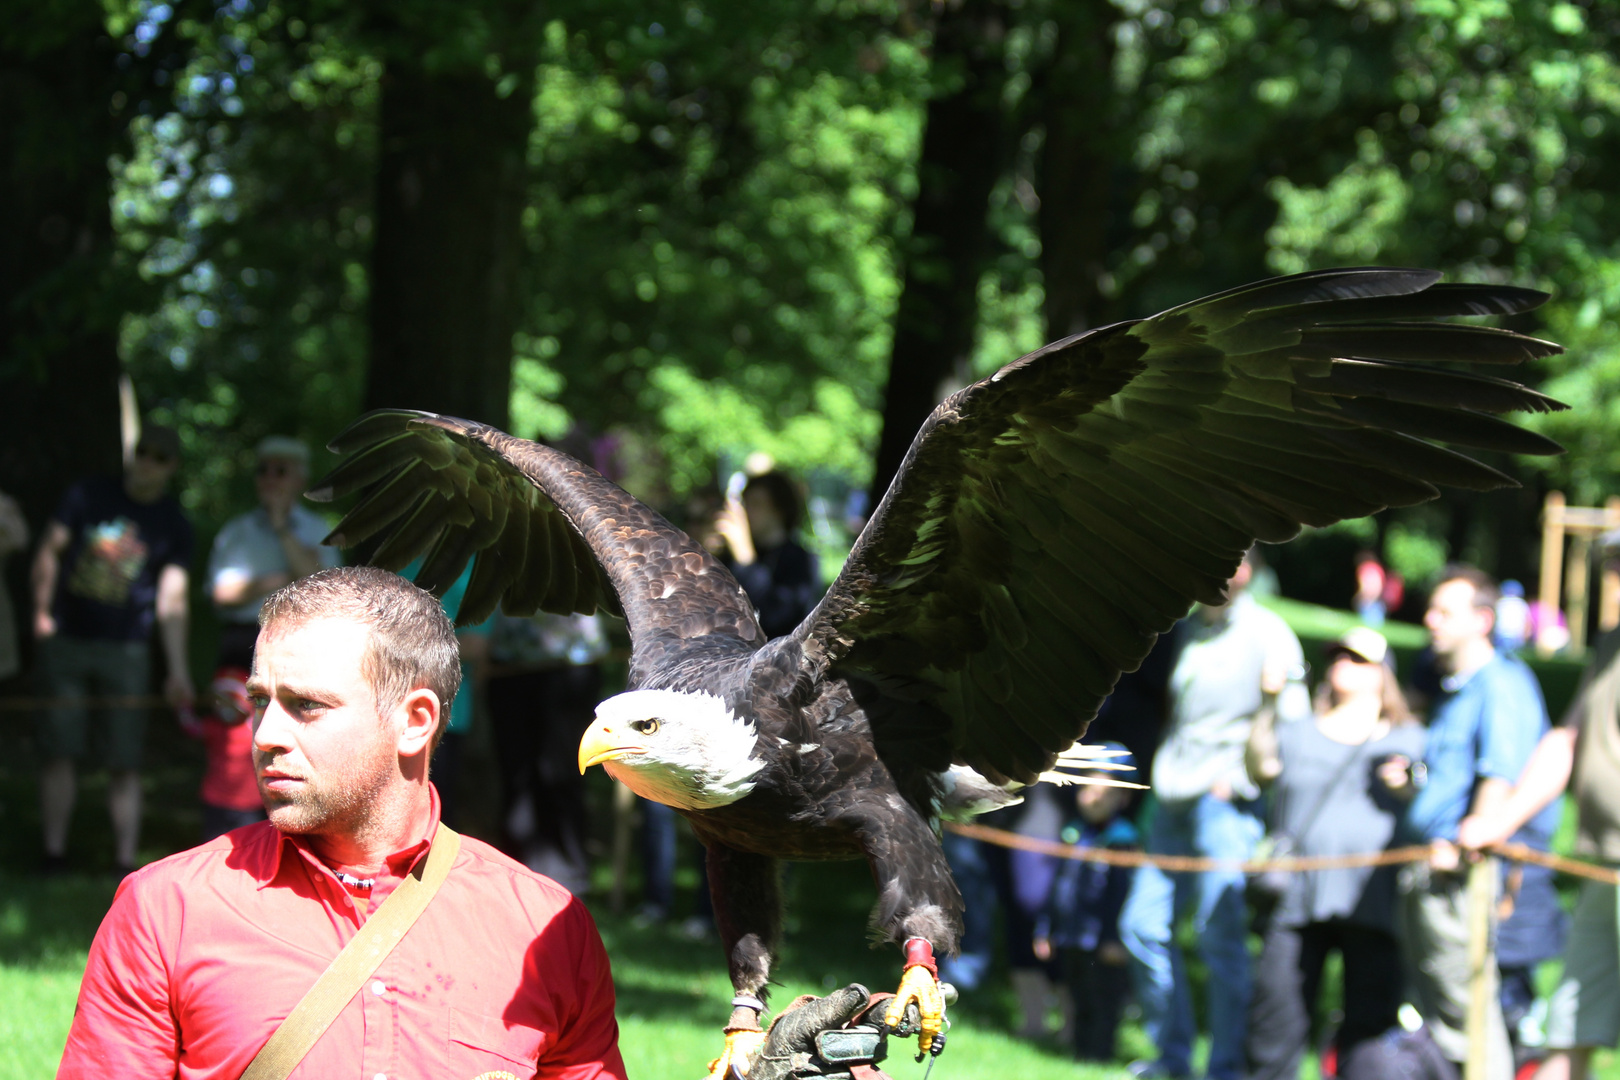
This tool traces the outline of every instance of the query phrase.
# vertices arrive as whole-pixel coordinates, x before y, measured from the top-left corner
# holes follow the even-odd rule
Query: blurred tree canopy
[[[76,385],[83,406],[40,405],[33,414],[86,433],[87,458],[29,465],[56,486],[111,452],[112,379],[127,372],[142,402],[181,427],[187,446],[185,502],[208,525],[248,503],[251,444],[268,432],[294,432],[319,445],[369,404],[461,411],[528,436],[592,435],[591,452],[639,493],[668,504],[761,448],[833,497],[888,476],[923,415],[942,394],[1053,338],[1264,276],[1333,264],[1429,264],[1461,277],[1545,287],[1555,300],[1518,328],[1562,340],[1570,352],[1526,376],[1576,407],[1539,421],[1572,452],[1548,464],[1499,463],[1526,480],[1524,491],[1461,498],[1308,537],[1277,559],[1307,595],[1343,601],[1350,589],[1347,560],[1317,581],[1310,554],[1373,545],[1411,574],[1450,554],[1520,575],[1530,571],[1539,494],[1551,485],[1590,505],[1618,487],[1620,398],[1620,199],[1604,179],[1620,161],[1620,8],[1593,0],[1126,0],[1087,5],[1066,0],[681,0],[659,3],[492,0],[104,0],[99,17],[57,0],[0,30],[7,99],[1,384],[37,403]]]

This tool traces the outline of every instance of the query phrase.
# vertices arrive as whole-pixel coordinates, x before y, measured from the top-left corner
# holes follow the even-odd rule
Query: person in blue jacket
[[[1034,952],[1043,960],[1056,956],[1072,1001],[1073,1052],[1077,1060],[1106,1062],[1114,1059],[1116,1034],[1129,987],[1129,955],[1119,939],[1118,919],[1131,885],[1133,868],[1086,861],[1016,853],[1014,857],[1041,860],[1052,876],[1046,904],[1035,920]],[[1074,800],[1075,812],[1060,831],[1062,841],[1082,847],[1132,851],[1140,846],[1138,831],[1125,812],[1129,802],[1129,789],[1088,785],[1077,788]],[[1113,761],[1134,768],[1134,758],[1118,743],[1104,743],[1104,747],[1121,752]],[[1128,772],[1105,775],[1130,777]]]

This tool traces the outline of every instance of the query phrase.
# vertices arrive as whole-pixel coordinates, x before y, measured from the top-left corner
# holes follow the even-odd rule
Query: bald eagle
[[[1551,355],[1559,346],[1502,329],[1440,320],[1524,313],[1546,295],[1508,286],[1442,284],[1434,271],[1356,267],[1271,279],[1049,344],[947,398],[932,412],[826,596],[793,633],[767,641],[738,582],[697,542],[590,468],[558,451],[466,420],[404,410],[369,413],[330,444],[347,457],[310,497],[362,496],[328,540],[338,545],[374,544],[371,561],[394,570],[425,554],[417,584],[442,591],[475,559],[459,617],[477,623],[495,610],[623,614],[633,642],[628,692],[602,702],[580,749],[581,768],[598,763],[638,793],[678,809],[705,845],[714,907],[736,994],[726,1058],[746,1068],[780,925],[777,860],[867,859],[878,888],[873,929],[905,949],[899,1006],[920,1004],[925,1050],[944,1028],[933,955],[956,949],[963,905],[937,839],[940,818],[1009,802],[1074,748],[1121,672],[1132,670],[1194,602],[1222,604],[1224,586],[1254,541],[1285,542],[1301,529],[1435,498],[1438,484],[1485,491],[1514,481],[1450,446],[1522,455],[1559,453],[1558,445],[1498,418],[1503,413],[1564,408],[1536,391],[1476,369]]]

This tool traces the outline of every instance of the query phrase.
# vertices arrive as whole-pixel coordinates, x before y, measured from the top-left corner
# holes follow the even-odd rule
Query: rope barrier
[[[1312,871],[1396,865],[1428,860],[1431,849],[1426,845],[1412,845],[1378,852],[1311,856],[1285,856],[1259,860],[1237,860],[1162,854],[1079,846],[1025,836],[989,826],[950,822],[943,827],[954,833],[1007,848],[1056,857],[1126,867],[1152,865],[1169,872],[1236,871],[1250,874],[1269,870]],[[1610,885],[1620,884],[1620,871],[1511,843],[1494,845],[1487,850],[1510,860],[1542,866],[1560,872]]]

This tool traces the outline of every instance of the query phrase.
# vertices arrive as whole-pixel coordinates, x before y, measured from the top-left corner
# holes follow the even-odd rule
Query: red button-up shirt
[[[93,942],[59,1079],[236,1078],[376,907],[426,851],[439,817],[437,797],[427,838],[390,857],[369,898],[346,887],[300,838],[285,836],[267,823],[254,824],[144,868],[124,880]],[[452,870],[427,909],[291,1075],[308,1080],[463,1080],[502,1075],[577,1079],[625,1076],[618,1048],[610,965],[591,915],[568,892],[477,840],[464,837]]]

